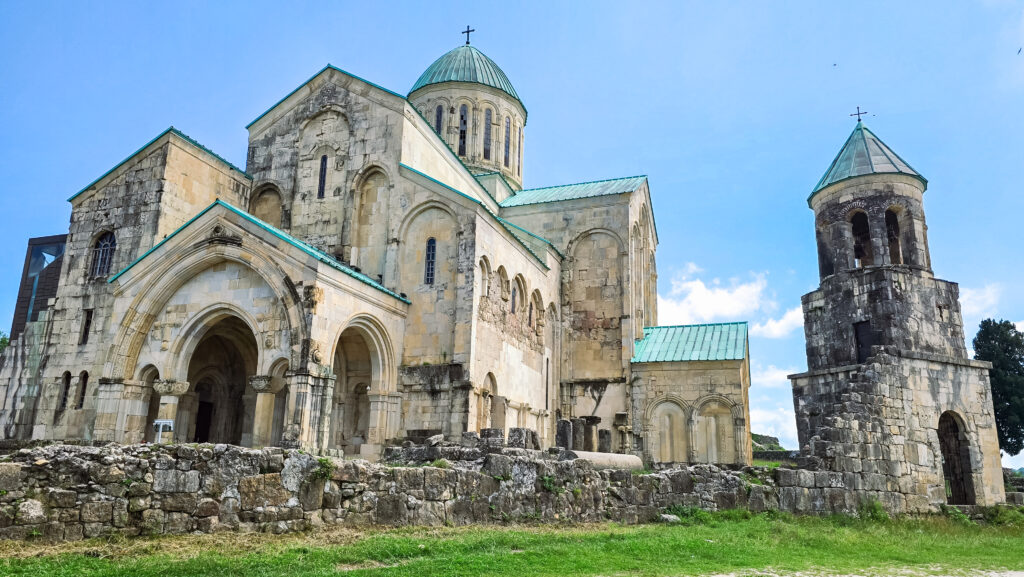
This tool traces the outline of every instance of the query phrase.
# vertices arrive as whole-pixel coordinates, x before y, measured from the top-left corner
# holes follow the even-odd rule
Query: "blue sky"
[[[869,113],[864,122],[930,181],[925,199],[933,267],[938,277],[959,282],[969,339],[984,315],[1024,322],[1024,274],[1019,250],[1024,209],[1020,172],[1024,162],[1024,1],[960,1],[827,3],[821,2],[534,2],[517,8],[495,3],[321,2],[32,3],[0,1],[0,238],[8,248],[0,259],[0,328],[11,319],[27,237],[67,232],[70,196],[172,124],[239,166],[246,161],[246,124],[329,62],[402,94],[434,59],[463,41],[459,30],[474,26],[473,43],[503,67],[529,111],[524,166],[527,187],[648,174],[659,228],[660,324],[750,320],[754,430],[779,435],[787,446],[796,446],[787,374],[806,368],[798,299],[817,286],[812,214],[804,200],[855,125],[848,115],[858,105]]]

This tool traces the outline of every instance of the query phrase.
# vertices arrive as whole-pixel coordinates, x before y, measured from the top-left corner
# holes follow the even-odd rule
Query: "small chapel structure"
[[[375,459],[386,445],[441,434],[455,441],[463,432],[518,427],[536,430],[543,448],[554,444],[557,420],[578,419],[601,430],[609,451],[642,455],[648,462],[750,463],[749,394],[750,383],[746,323],[658,327],[656,255],[658,236],[647,176],[636,176],[524,189],[527,108],[502,69],[469,42],[431,63],[405,95],[328,65],[249,124],[245,169],[237,167],[172,126],[69,198],[73,210],[67,234],[30,240],[9,347],[0,360],[0,437],[17,439],[227,443],[255,447],[275,445]]]

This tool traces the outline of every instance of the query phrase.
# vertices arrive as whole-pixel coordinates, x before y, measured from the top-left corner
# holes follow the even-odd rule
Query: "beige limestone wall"
[[[632,391],[632,427],[637,447],[641,447],[645,460],[657,462],[705,462],[725,464],[750,464],[751,452],[749,402],[749,366],[744,361],[700,361],[633,364],[634,384]]]

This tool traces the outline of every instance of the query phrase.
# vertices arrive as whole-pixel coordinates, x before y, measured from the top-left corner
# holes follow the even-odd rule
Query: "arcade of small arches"
[[[843,219],[833,222],[820,222],[817,227],[817,236],[820,276],[824,278],[840,271],[883,265],[904,265],[926,268],[930,266],[926,253],[919,255],[915,249],[920,243],[914,225],[914,217],[910,208],[899,203],[889,205],[849,208]]]
[[[645,456],[648,461],[662,463],[742,463],[745,459],[745,430],[742,405],[719,395],[708,395],[691,404],[672,396],[663,397],[652,402],[646,411],[645,444]]]

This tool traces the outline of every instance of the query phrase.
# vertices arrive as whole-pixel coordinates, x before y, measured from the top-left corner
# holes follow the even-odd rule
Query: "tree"
[[[981,322],[979,331],[973,342],[976,360],[990,361],[993,366],[990,373],[992,396],[999,441],[1001,449],[1009,455],[1014,455],[1024,449],[1024,334],[1017,330],[1013,322],[1002,320],[986,319]]]
[[[9,338],[8,334],[1,330],[0,331],[0,354],[2,354],[9,344]]]

